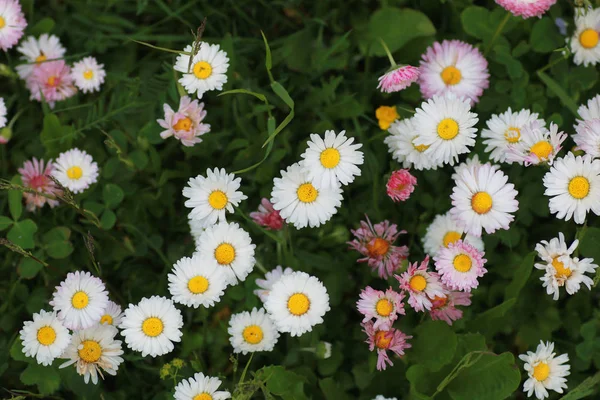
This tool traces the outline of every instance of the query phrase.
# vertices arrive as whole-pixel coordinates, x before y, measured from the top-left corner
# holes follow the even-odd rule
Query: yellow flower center
[[[192,400],[213,400],[213,397],[209,394],[205,392],[204,392],[195,396]]]
[[[421,275],[416,275],[411,278],[409,282],[409,286],[414,290],[419,292],[423,291],[426,287],[427,286],[427,282],[425,278]]]
[[[42,52],[37,58],[36,56],[35,62],[38,63],[42,62],[47,60],[46,54],[45,56]]]
[[[590,28],[585,30],[581,33],[579,37],[579,41],[582,47],[589,49],[593,48],[597,46],[599,41],[600,41],[600,37],[599,32],[595,30]]]
[[[57,85],[58,81],[56,76],[50,76],[47,80],[47,85],[51,87],[55,87]]]
[[[289,297],[287,305],[288,309],[290,313],[296,316],[300,316],[305,314],[309,310],[310,306],[310,300],[305,294],[301,293],[296,293]]]
[[[201,276],[195,276],[188,281],[188,288],[191,293],[196,294],[201,294],[207,291],[209,286],[209,282],[205,277]]]
[[[552,153],[553,149],[552,145],[547,141],[540,141],[536,143],[530,148],[530,152],[536,155],[540,160],[547,159],[550,154]]]
[[[388,251],[390,246],[389,242],[381,238],[376,238],[368,243],[366,247],[370,257],[376,257],[385,255]]]
[[[471,200],[472,209],[477,213],[481,215],[487,213],[491,210],[493,203],[492,197],[486,192],[478,192],[474,194]]]
[[[4,27],[6,24],[5,20],[1,15],[0,17],[0,29]]]
[[[78,353],[79,357],[86,362],[90,363],[94,363],[98,361],[102,354],[102,349],[98,342],[91,340],[86,340],[80,344],[84,347],[80,349],[79,348]]]
[[[84,79],[89,80],[91,80],[93,78],[94,74],[92,70],[85,70],[83,74]]]
[[[256,344],[260,343],[263,339],[263,331],[261,327],[257,325],[250,325],[245,328],[242,333],[244,340],[248,343],[252,344]]]
[[[101,317],[100,322],[102,324],[107,324],[112,325],[113,323],[113,319],[111,315],[106,314]]]
[[[142,330],[144,334],[150,337],[155,337],[161,334],[164,328],[162,320],[156,317],[149,317],[143,321],[142,326]]]
[[[565,266],[564,263],[558,260],[558,257],[554,257],[552,261],[552,265],[555,269],[556,273],[555,276],[557,279],[561,279],[561,278],[565,279],[570,277],[572,273],[571,269],[570,268]]]
[[[427,145],[415,145],[414,142],[417,138],[416,136],[415,138],[413,138],[411,142],[413,146],[414,149],[421,153],[428,149],[431,146]]]
[[[190,130],[190,129],[192,125],[192,121],[190,118],[186,117],[181,119],[177,122],[177,123],[173,125],[173,129],[176,130],[182,130],[186,131]]]
[[[549,365],[543,362],[541,362],[533,368],[533,377],[538,381],[543,381],[549,377],[550,371]]]
[[[441,77],[442,79],[446,85],[454,85],[458,84],[461,80],[462,76],[460,70],[453,66],[447,66],[441,73]]]
[[[521,133],[519,128],[517,127],[513,127],[511,126],[506,130],[504,135],[507,142],[513,144],[519,142],[521,137]]]
[[[209,63],[204,61],[199,61],[201,62],[196,63],[193,68],[193,74],[199,79],[205,79],[212,75],[212,67]]]
[[[437,128],[437,132],[440,138],[446,140],[450,140],[457,136],[459,129],[458,123],[454,120],[450,118],[445,118],[438,124]]]
[[[464,254],[460,254],[455,257],[453,261],[453,265],[456,270],[460,272],[467,272],[471,269],[472,265],[472,262],[470,257]]]
[[[389,346],[393,337],[394,336],[387,331],[383,331],[381,330],[375,333],[375,336],[374,341],[377,348],[383,349],[387,349]]]
[[[299,186],[297,190],[297,196],[300,201],[304,203],[310,203],[315,201],[318,195],[318,190],[310,183],[304,183]]]
[[[435,296],[431,301],[434,308],[439,308],[443,307],[447,304],[448,300],[448,298],[447,297],[443,297]]]
[[[215,258],[220,265],[228,265],[232,263],[236,257],[236,253],[235,249],[231,244],[227,243],[221,243],[216,247],[214,254]]]
[[[44,326],[37,331],[37,341],[41,344],[45,346],[48,346],[54,343],[56,339],[56,333],[54,329],[50,326]]]
[[[89,301],[89,297],[86,293],[82,291],[77,291],[73,296],[71,300],[72,306],[77,309],[82,309],[86,307],[88,305]]]
[[[443,243],[444,247],[448,247],[449,244],[454,243],[460,239],[461,235],[459,232],[453,231],[449,231],[444,235],[443,239]]]
[[[340,160],[340,154],[338,150],[334,148],[328,148],[322,152],[321,151],[320,157],[320,161],[323,167],[329,169],[335,168],[339,164]]]
[[[586,197],[589,193],[590,189],[590,184],[588,179],[582,176],[576,176],[570,180],[568,187],[569,194],[576,199],[582,199]]]
[[[394,308],[392,303],[390,300],[383,298],[385,299],[380,299],[376,304],[376,312],[381,316],[387,317],[391,314]]]
[[[223,191],[219,190],[214,190],[216,191],[211,192],[208,198],[209,205],[213,208],[219,210],[224,209],[228,202],[228,198],[227,196]]]
[[[83,171],[82,170],[79,166],[73,166],[66,171],[68,178],[76,180],[80,179],[82,176]]]

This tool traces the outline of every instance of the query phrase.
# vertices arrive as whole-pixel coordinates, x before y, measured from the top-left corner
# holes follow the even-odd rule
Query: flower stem
[[[251,353],[251,355],[243,371],[238,384],[239,385],[243,383],[248,369],[250,365],[253,358],[254,353]]]
[[[500,23],[497,28],[492,38],[488,44],[484,53],[484,56],[486,56],[492,48],[494,43],[499,35],[500,35],[506,24],[510,18],[511,14],[507,12],[504,18]]]
[[[379,38],[380,42],[386,53],[392,66],[392,67],[396,67],[397,65],[389,49],[383,39]]]

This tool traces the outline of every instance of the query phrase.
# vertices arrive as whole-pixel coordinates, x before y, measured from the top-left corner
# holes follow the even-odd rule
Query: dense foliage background
[[[414,109],[422,102],[417,84],[399,94],[383,95],[375,90],[377,78],[390,66],[376,38],[383,37],[398,61],[416,65],[425,48],[435,41],[453,37],[477,45],[489,60],[490,86],[476,106],[480,129],[491,114],[528,107],[572,134],[576,106],[599,92],[597,68],[576,66],[558,51],[565,43],[554,20],[561,16],[572,29],[573,2],[561,1],[541,19],[524,20],[511,16],[500,35],[495,30],[507,13],[492,1],[329,0],[315,1],[85,0],[22,0],[31,35],[49,32],[60,36],[70,62],[89,53],[106,65],[107,79],[99,95],[79,95],[49,110],[29,100],[26,87],[3,67],[0,88],[11,114],[24,110],[14,129],[12,141],[1,147],[0,176],[11,180],[25,160],[35,157],[48,159],[74,146],[87,150],[102,168],[99,182],[75,199],[79,205],[97,216],[99,223],[67,206],[31,213],[21,207],[19,191],[0,192],[0,229],[8,238],[49,265],[45,266],[4,247],[0,248],[0,362],[1,398],[19,393],[34,397],[105,399],[170,399],[175,383],[197,371],[224,378],[226,387],[232,391],[249,356],[232,363],[226,328],[229,314],[259,306],[254,280],[262,274],[257,268],[243,284],[228,289],[222,301],[211,310],[180,307],[185,322],[183,339],[171,354],[153,359],[128,351],[117,375],[95,385],[85,385],[73,368],[43,367],[21,354],[18,332],[23,322],[47,305],[55,286],[72,270],[95,270],[91,250],[113,299],[123,306],[154,294],[168,295],[166,274],[176,260],[194,251],[181,191],[188,178],[205,172],[207,167],[224,167],[230,172],[247,168],[263,159],[269,110],[279,125],[289,114],[294,117],[275,139],[265,162],[242,175],[242,190],[249,197],[232,218],[250,232],[257,249],[257,261],[268,270],[279,264],[314,274],[324,282],[331,296],[331,309],[322,325],[298,339],[283,335],[273,352],[256,354],[249,371],[268,365],[283,365],[266,378],[267,392],[289,399],[369,399],[379,394],[401,398],[428,399],[443,381],[436,399],[523,399],[520,353],[534,349],[540,339],[552,341],[571,358],[570,390],[592,375],[569,399],[594,393],[600,359],[598,296],[596,289],[553,301],[540,286],[541,272],[532,268],[534,244],[564,231],[568,241],[576,236],[576,224],[551,217],[542,184],[543,168],[503,167],[519,191],[520,208],[510,230],[484,236],[488,274],[482,279],[464,318],[451,327],[410,311],[400,322],[401,329],[414,337],[406,356],[382,373],[375,371],[375,354],[368,351],[355,303],[366,284],[381,289],[388,285],[356,261],[358,254],[348,250],[349,231],[367,214],[374,223],[387,219],[409,232],[399,240],[409,246],[413,263],[424,256],[420,239],[434,216],[450,209],[451,167],[416,173],[419,185],[407,203],[395,204],[385,195],[386,174],[399,167],[389,156],[373,113],[380,104]],[[343,206],[329,223],[318,229],[290,230],[269,236],[246,217],[270,192],[279,170],[299,159],[309,134],[327,129],[344,130],[364,144],[365,160],[361,176],[345,190]],[[176,139],[162,140],[156,119],[162,117],[163,102],[175,107],[179,98],[173,66],[175,55],[139,45],[133,39],[177,50],[192,42],[192,33],[207,16],[204,40],[221,45],[231,58],[225,90],[246,89],[265,95],[266,101],[244,94],[205,93],[204,100],[212,129],[195,148],[184,148]],[[598,217],[589,216],[579,253],[600,260]],[[294,103],[284,101],[270,87],[262,30],[272,50],[272,77],[286,89]],[[321,339],[333,343],[333,357],[323,360],[299,349],[316,345]],[[160,368],[177,356],[187,363],[174,378],[160,379]],[[0,57],[0,63],[12,68],[18,63],[15,49]],[[470,351],[490,350],[478,359],[462,358]],[[487,160],[480,142],[475,151]]]

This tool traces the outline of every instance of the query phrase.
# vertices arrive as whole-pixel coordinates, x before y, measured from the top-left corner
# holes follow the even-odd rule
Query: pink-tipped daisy
[[[17,51],[23,55],[19,58],[25,62],[16,66],[16,70],[20,77],[25,80],[32,74],[33,70],[43,62],[56,59],[63,58],[65,54],[66,50],[62,45],[59,38],[57,36],[44,33],[37,38],[30,36],[21,41]]]
[[[61,101],[70,97],[76,94],[77,90],[74,85],[70,67],[62,60],[59,61],[45,62],[41,64],[35,69],[27,81],[27,85],[31,93],[30,98],[42,102],[42,96],[52,109],[56,101]]]
[[[401,262],[408,257],[408,247],[404,246],[394,246],[393,244],[400,234],[406,233],[406,231],[398,231],[396,224],[391,224],[387,220],[373,226],[367,216],[367,221],[361,221],[359,229],[355,230],[350,230],[356,239],[348,243],[350,247],[364,255],[358,262],[367,262],[372,269],[377,271],[379,276],[385,279],[393,274],[393,272],[401,266]]]
[[[396,279],[398,280],[401,288],[409,293],[409,298],[408,303],[416,312],[420,312],[432,309],[432,299],[439,297],[446,297],[447,291],[441,283],[437,273],[427,271],[430,256],[426,256],[419,266],[417,262],[409,265],[408,270],[399,276],[395,275]]]
[[[555,4],[557,0],[497,0],[495,2],[515,16],[520,16],[524,19],[532,17],[541,17],[551,6]]]
[[[489,87],[489,79],[488,64],[486,60],[478,49],[467,43],[457,40],[444,40],[442,43],[436,42],[424,53],[420,66],[421,72],[419,79],[420,88],[424,98],[429,99],[436,95],[444,95],[451,92],[460,98],[466,98],[472,104],[477,102],[485,89]]]
[[[399,356],[403,356],[405,349],[412,347],[407,341],[413,337],[409,336],[397,329],[391,328],[388,330],[376,330],[372,321],[369,321],[361,324],[363,326],[363,330],[368,336],[366,342],[369,346],[370,351],[376,350],[378,355],[377,366],[377,370],[385,370],[388,363],[391,367],[393,364],[387,353],[388,350]]]
[[[449,288],[453,290],[461,290],[469,292],[473,289],[478,287],[478,278],[483,276],[488,271],[483,267],[487,260],[483,258],[484,254],[471,245],[460,240],[444,248],[440,249],[439,253],[434,259],[436,268],[441,277],[442,282]]]
[[[400,91],[405,89],[418,80],[420,73],[419,68],[409,65],[402,65],[391,70],[383,75],[378,79],[379,83],[377,89],[381,90],[382,93],[391,93]]]
[[[27,23],[20,4],[18,0],[0,0],[0,49],[7,51],[15,45],[23,35],[23,31],[27,25]]]
[[[106,75],[103,64],[98,63],[95,57],[86,57],[81,60],[73,64],[72,72],[71,74],[76,86],[84,93],[100,91],[100,87],[104,82]]]
[[[507,161],[520,163],[525,166],[536,165],[543,163],[551,165],[559,151],[562,149],[562,144],[568,135],[563,132],[559,132],[557,124],[551,123],[549,131],[544,125],[535,122],[527,125],[521,130],[521,140],[514,144],[508,146],[506,158]]]
[[[402,169],[393,172],[386,185],[387,193],[390,198],[395,202],[402,201],[406,201],[414,190],[418,180],[406,169]]]
[[[395,292],[391,287],[384,292],[368,287],[361,291],[360,298],[357,302],[357,308],[360,313],[364,315],[363,323],[369,321],[374,318],[375,322],[372,329],[389,329],[397,318],[399,314],[405,315],[404,305],[402,301],[405,294]]]
[[[455,306],[467,306],[471,305],[471,293],[458,291],[448,291],[447,295],[443,297],[435,297],[431,299],[432,307],[429,311],[430,316],[432,320],[442,320],[451,325],[457,320],[462,318],[464,312]]]
[[[53,173],[54,167],[51,159],[46,165],[43,159],[39,160],[35,158],[31,160],[26,161],[18,171],[21,175],[22,181],[24,186],[35,190],[41,193],[55,196],[62,194],[62,190],[57,187],[54,181],[49,178]],[[59,205],[59,201],[36,194],[23,192],[23,196],[25,199],[28,211],[32,211],[36,208],[42,208],[46,203],[52,208]]]
[[[600,158],[600,119],[591,119],[593,120],[584,121],[575,127],[577,132],[572,138],[577,145],[578,149],[583,151],[587,154],[594,158]]]
[[[210,124],[202,123],[207,113],[204,109],[204,103],[200,103],[197,99],[192,101],[187,95],[180,98],[179,108],[176,112],[167,104],[163,105],[165,117],[157,120],[158,124],[165,129],[160,135],[164,139],[172,136],[181,141],[184,146],[191,147],[198,143],[202,142],[201,136],[210,131]]]
[[[284,221],[279,212],[279,211],[274,209],[272,204],[267,198],[263,198],[259,206],[258,211],[250,213],[250,216],[257,224],[266,228],[269,230],[278,230],[283,229]]]

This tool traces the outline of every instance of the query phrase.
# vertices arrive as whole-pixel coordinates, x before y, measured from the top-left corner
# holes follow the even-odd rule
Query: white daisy
[[[18,43],[19,39],[23,36],[23,32],[27,25],[27,22],[23,13],[19,0],[0,0],[0,49],[6,52],[11,48]]]
[[[93,276],[88,272],[77,271],[68,274],[65,280],[56,287],[52,299],[49,304],[53,306],[54,310],[58,312],[58,316],[66,327],[73,330],[85,329],[97,324],[104,314],[109,302],[108,295],[104,284],[101,279]]]
[[[188,222],[190,229],[190,231],[191,235],[194,240],[196,246],[198,246],[199,240],[200,237],[206,228],[204,226],[202,221],[201,220],[197,220],[192,218],[188,215]]]
[[[422,103],[421,108],[417,108],[414,117],[414,122],[420,134],[414,141],[414,145],[418,146],[423,145],[429,146],[424,152],[436,163],[448,163],[452,165],[457,161],[459,155],[470,151],[469,147],[474,146],[476,133],[475,125],[478,121],[477,114],[471,112],[471,107],[468,100],[456,98],[453,94],[448,94],[444,97],[435,95],[432,99]]]
[[[545,287],[548,295],[553,295],[554,300],[559,300],[559,287],[564,286],[568,294],[572,295],[579,291],[582,283],[590,290],[593,284],[593,279],[585,275],[587,273],[593,274],[598,266],[593,263],[594,259],[588,258],[581,260],[577,257],[573,258],[566,256],[562,256],[553,260],[551,264],[547,267],[545,275],[539,279],[543,282],[543,287]]]
[[[299,336],[306,332],[312,331],[312,326],[322,323],[324,314],[330,310],[329,303],[329,296],[324,285],[315,277],[303,272],[297,271],[287,275],[282,276],[280,280],[274,284],[264,306],[280,332],[288,332],[293,336]]]
[[[544,175],[543,182],[546,189],[544,194],[550,197],[549,204],[550,212],[560,219],[570,220],[572,217],[577,224],[583,224],[589,210],[600,216],[600,160],[595,160],[587,155],[575,157],[572,153],[568,153],[564,158],[557,159],[549,171]]]
[[[70,341],[70,335],[68,330],[57,317],[56,312],[47,312],[41,309],[40,313],[33,313],[33,321],[25,321],[23,327],[19,333],[23,346],[23,353],[29,357],[35,357],[38,364],[46,366],[51,365],[54,359],[59,357],[67,347]]]
[[[185,256],[177,262],[172,269],[172,273],[168,274],[169,290],[175,302],[192,307],[197,308],[201,305],[204,307],[211,307],[217,302],[219,302],[227,285],[227,277],[223,269],[216,263],[208,258],[196,253],[190,258]]]
[[[448,247],[449,244],[457,242],[462,236],[463,230],[452,216],[450,212],[436,216],[431,224],[429,225],[423,238],[423,244],[425,252],[431,256],[436,256],[441,248]],[[464,240],[465,242],[470,244],[480,251],[484,251],[484,244],[481,238],[468,234],[467,234]]]
[[[498,170],[490,164],[481,165],[462,170],[460,175],[456,180],[456,185],[451,196],[453,206],[450,212],[452,216],[465,231],[473,236],[480,237],[484,228],[487,233],[492,233],[498,229],[508,229],[515,216],[511,215],[518,210],[517,192],[512,184],[508,183],[508,178],[502,171]]]
[[[256,279],[255,283],[260,289],[254,290],[254,294],[258,296],[263,303],[266,301],[273,285],[284,275],[290,275],[293,271],[291,268],[287,267],[284,269],[280,266],[276,266],[276,268],[269,272],[265,273],[265,279]]]
[[[36,66],[40,63],[44,61],[59,59],[64,57],[66,51],[57,36],[44,33],[37,39],[33,36],[28,36],[25,40],[24,39],[16,50],[22,54],[20,58],[27,63],[16,66],[17,72],[21,79],[26,80],[31,74]]]
[[[174,399],[177,400],[222,400],[231,398],[231,394],[227,391],[217,391],[222,382],[218,378],[206,376],[202,373],[197,373],[191,378],[182,380],[175,388]]]
[[[105,325],[111,325],[117,328],[121,324],[122,320],[122,311],[121,306],[114,302],[109,300],[106,308],[103,315],[100,319],[99,323]]]
[[[387,398],[382,395],[378,395],[372,400],[397,400],[397,398],[395,397],[391,398]]]
[[[216,263],[225,275],[226,283],[233,285],[245,280],[248,274],[253,270],[255,263],[254,253],[256,246],[252,243],[250,235],[236,223],[223,222],[207,228],[199,240],[197,250],[202,257],[211,262]]]
[[[76,364],[77,373],[84,376],[84,381],[87,385],[91,378],[92,383],[97,384],[98,380],[98,374],[104,380],[103,371],[111,375],[116,375],[119,364],[123,363],[121,341],[114,339],[118,331],[114,326],[106,325],[98,325],[93,327],[75,332],[73,335],[70,343],[61,357],[70,360],[62,364],[58,368],[64,368],[73,364]]]
[[[578,146],[578,149],[582,150],[587,154],[593,158],[600,158],[600,119],[592,119],[581,123],[576,126],[577,133],[571,137]]]
[[[388,145],[389,151],[394,159],[403,165],[404,168],[413,168],[417,170],[427,170],[432,169],[434,170],[443,163],[434,163],[429,154],[424,151],[430,147],[426,145],[415,145],[415,142],[419,136],[419,132],[413,118],[400,119],[393,122],[388,130],[390,134],[384,139],[384,143]]]
[[[233,174],[228,174],[225,169],[220,169],[216,168],[213,170],[207,169],[206,173],[206,177],[199,175],[197,177],[189,179],[188,184],[183,190],[183,196],[188,198],[185,203],[185,207],[192,208],[188,218],[197,220],[201,222],[202,226],[207,227],[216,223],[226,221],[226,211],[234,213],[234,206],[238,206],[241,201],[248,198],[239,190],[241,183],[241,178],[237,177]]]
[[[481,137],[484,138],[483,142],[486,146],[485,151],[490,153],[490,159],[494,161],[513,163],[506,160],[506,153],[509,146],[513,144],[518,143],[521,139],[521,131],[527,124],[535,123],[541,126],[545,125],[544,120],[540,119],[538,113],[533,113],[527,109],[523,109],[517,112],[512,112],[510,106],[507,111],[498,115],[494,114],[486,123],[488,128],[482,130]]]
[[[337,134],[332,130],[326,130],[324,139],[316,134],[311,134],[308,143],[308,148],[301,156],[303,159],[300,164],[304,173],[314,183],[317,188],[333,188],[342,185],[346,185],[354,181],[354,176],[360,176],[361,172],[358,166],[363,164],[364,160],[363,153],[357,149],[362,148],[362,144],[352,144],[355,138],[347,138],[344,130]]]
[[[575,11],[575,30],[574,34],[570,40],[570,45],[571,51],[574,55],[574,62],[576,65],[593,66],[600,62],[600,8],[586,10],[580,8]]]
[[[7,122],[7,117],[6,119],[7,114],[7,110],[4,99],[1,96],[0,99],[0,128],[2,128],[6,126]]]
[[[287,223],[292,223],[297,228],[303,228],[307,226],[313,227],[317,227],[327,222],[337,211],[337,207],[341,206],[342,196],[342,191],[340,187],[326,188],[317,188],[314,182],[309,179],[307,174],[303,172],[299,164],[295,163],[287,168],[287,170],[281,172],[281,178],[274,178],[274,187],[271,194],[271,201],[275,210],[280,211],[281,217],[285,219]]]
[[[575,126],[576,130],[579,130],[581,125],[587,121],[596,119],[600,119],[600,93],[594,97],[588,100],[586,104],[579,105],[577,112],[581,119],[577,119],[577,125]]]
[[[529,398],[534,392],[537,399],[542,400],[549,396],[548,390],[553,390],[559,393],[563,393],[563,389],[567,389],[566,378],[570,373],[569,358],[567,354],[563,354],[557,357],[554,351],[554,343],[548,342],[545,344],[541,341],[534,353],[529,351],[525,354],[519,355],[519,358],[525,362],[524,368],[529,377],[525,382],[523,388]]]
[[[554,159],[562,147],[562,144],[568,135],[563,132],[558,132],[558,126],[551,122],[549,130],[544,126],[534,122],[523,127],[521,131],[521,140],[508,146],[506,156],[506,161],[510,163],[515,162],[522,164],[526,166],[544,163],[551,165]]]
[[[454,167],[454,172],[451,176],[451,180],[457,180],[462,173],[463,170],[471,168],[478,168],[482,165],[477,154],[474,154],[472,157],[468,158],[463,162]],[[499,170],[500,168],[498,165],[492,164],[492,168],[495,170]]]
[[[75,85],[85,93],[99,91],[102,84],[103,84],[106,73],[104,69],[104,65],[98,63],[95,57],[86,57],[79,61],[74,63],[71,71],[71,75],[75,83]]]
[[[125,337],[125,341],[130,349],[141,352],[143,357],[149,355],[154,357],[166,354],[172,351],[174,348],[173,342],[180,342],[182,334],[181,329],[183,325],[183,319],[181,313],[174,305],[172,300],[159,296],[153,296],[149,298],[144,298],[136,305],[130,304],[128,308],[124,311],[123,320],[120,327],[122,329],[121,334]]]
[[[84,151],[75,148],[60,154],[54,163],[54,167],[53,176],[65,187],[75,193],[82,192],[97,181],[99,170],[97,164],[89,154]]]
[[[263,308],[259,309],[253,308],[251,312],[246,311],[232,315],[229,323],[228,332],[230,336],[229,340],[233,348],[235,353],[247,354],[248,352],[267,351],[272,351],[279,338],[279,333],[270,317]]]
[[[183,73],[183,75],[179,80],[189,94],[197,93],[197,96],[200,100],[205,92],[212,90],[222,90],[222,86],[227,82],[227,77],[226,73],[229,66],[229,60],[226,53],[216,44],[211,45],[203,41],[197,53],[193,56],[181,54],[177,57],[174,67],[175,70]],[[192,46],[187,45],[184,49],[184,52],[192,53]],[[190,63],[190,57],[192,57],[192,61]]]

